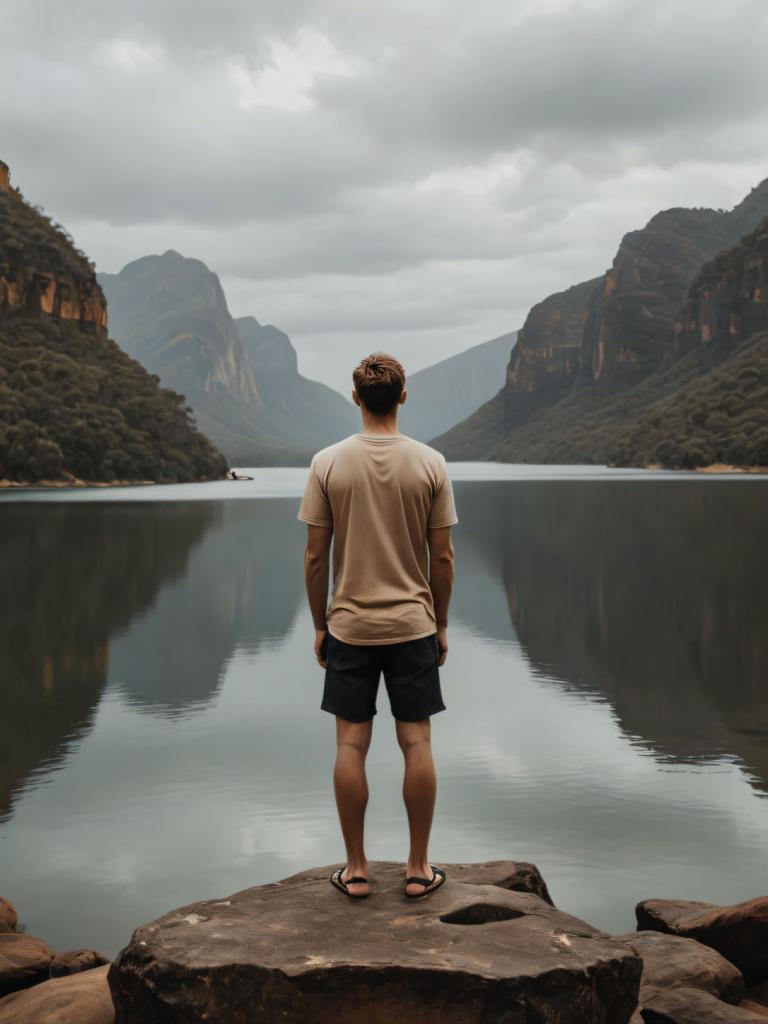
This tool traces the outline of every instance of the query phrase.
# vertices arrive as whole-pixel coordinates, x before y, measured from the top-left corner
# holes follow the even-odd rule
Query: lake
[[[634,929],[634,903],[653,896],[730,903],[768,892],[768,480],[581,468],[451,465],[460,524],[454,529],[457,575],[450,617],[448,659],[441,672],[446,708],[432,727],[440,783],[431,857],[435,863],[509,858],[536,862],[560,907],[612,932]],[[57,948],[92,945],[112,957],[139,924],[193,900],[213,898],[344,857],[332,797],[333,719],[319,710],[323,674],[312,656],[313,631],[303,590],[304,525],[295,520],[306,469],[253,470],[254,482],[57,492],[10,492],[0,496],[2,599],[0,629],[0,892],[17,906],[22,924]],[[383,686],[370,756],[369,858],[403,860],[408,833],[400,798],[401,760]]]

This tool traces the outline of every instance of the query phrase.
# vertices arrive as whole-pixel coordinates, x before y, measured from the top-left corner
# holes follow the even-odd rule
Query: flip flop
[[[424,897],[438,888],[446,881],[446,874],[441,868],[430,865],[433,872],[433,876],[431,880],[425,878],[413,876],[406,878],[406,886],[413,884],[418,884],[424,886],[424,892],[415,894],[405,893],[406,897],[410,899],[419,899]]]
[[[342,880],[341,876],[346,869],[345,866],[334,871],[331,875],[329,880],[334,887],[352,899],[363,899],[368,897],[369,893],[353,894],[347,887],[347,883],[356,884],[354,883],[362,884],[363,883],[368,884],[368,878],[357,877],[349,878],[346,882]]]

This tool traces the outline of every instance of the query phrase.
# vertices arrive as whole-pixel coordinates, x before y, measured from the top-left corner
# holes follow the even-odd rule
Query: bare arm
[[[448,622],[448,609],[452,591],[455,572],[454,552],[451,540],[451,526],[428,530],[428,537],[430,560],[430,588],[432,593],[437,626],[437,636],[440,653],[439,665],[443,664],[447,658],[448,647],[446,631]]]
[[[328,596],[329,564],[329,554],[333,531],[331,527],[308,525],[307,543],[304,556],[305,583],[310,609],[316,632],[314,650],[321,668],[326,666],[325,646],[327,639],[327,629],[326,616]]]

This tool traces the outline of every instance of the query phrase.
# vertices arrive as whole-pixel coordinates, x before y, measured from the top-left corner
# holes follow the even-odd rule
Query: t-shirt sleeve
[[[310,467],[303,496],[297,518],[302,521],[312,525],[332,527],[333,521],[331,508],[327,493],[318,475],[315,463],[313,458]]]
[[[437,486],[427,523],[428,529],[433,529],[455,525],[459,522],[456,511],[452,486],[444,463],[442,473]]]

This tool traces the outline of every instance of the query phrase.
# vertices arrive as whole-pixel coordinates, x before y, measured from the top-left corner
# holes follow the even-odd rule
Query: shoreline
[[[0,491],[5,490],[78,490],[93,488],[125,488],[151,486],[159,486],[162,482],[155,480],[132,480],[88,481],[75,478],[64,480],[42,480],[33,482],[4,479],[0,479]],[[620,467],[626,469],[634,469],[641,472],[695,473],[711,475],[750,475],[755,476],[768,474],[768,466],[740,466],[722,463],[714,463],[707,466],[690,469],[671,468],[658,464],[634,467]],[[187,481],[187,483],[202,483],[231,480],[228,476],[220,478]],[[267,466],[258,468],[298,468],[293,466],[287,467]],[[571,464],[551,463],[553,467]],[[483,465],[482,461],[478,460],[478,465]],[[168,486],[177,486],[169,482]],[[521,462],[516,465],[526,465]]]

